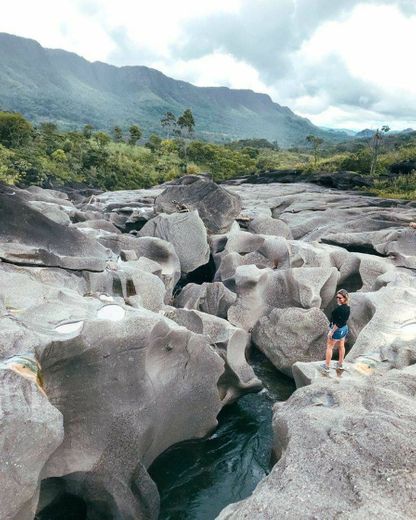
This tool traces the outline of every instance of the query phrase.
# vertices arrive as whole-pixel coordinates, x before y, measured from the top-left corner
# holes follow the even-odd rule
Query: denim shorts
[[[335,340],[340,340],[346,337],[349,331],[348,325],[346,325],[342,327],[337,329],[332,335],[332,339]]]

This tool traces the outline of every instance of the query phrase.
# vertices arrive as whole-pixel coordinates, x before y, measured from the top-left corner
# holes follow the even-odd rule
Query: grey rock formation
[[[48,202],[36,201],[29,201],[28,205],[48,218],[59,224],[68,225],[72,222],[68,214],[65,210],[65,208],[60,205]]]
[[[177,323],[196,333],[205,335],[210,343],[214,346],[215,350],[225,362],[225,370],[218,383],[222,404],[228,404],[233,401],[246,391],[255,391],[260,389],[262,385],[260,381],[255,375],[253,370],[247,361],[246,356],[250,343],[250,335],[242,329],[231,325],[225,320],[196,310],[176,309],[172,308],[164,313],[166,315]]]
[[[252,339],[255,345],[270,359],[277,369],[292,378],[292,365],[296,362],[318,361],[324,357],[329,322],[324,313],[318,308],[307,309],[291,308],[284,309],[273,309],[270,314],[259,319],[253,331]]]
[[[403,371],[392,371],[383,375],[357,379],[338,379],[335,385],[324,381],[299,389],[285,404],[275,404],[274,411],[275,451],[279,460],[268,477],[258,485],[253,495],[244,501],[229,506],[218,516],[218,520],[262,519],[280,518],[364,520],[377,517],[389,520],[411,520],[414,516],[414,496],[416,489],[413,476],[416,466],[416,453],[413,433],[416,411],[413,395],[416,390],[415,365]]]
[[[123,234],[119,235],[108,235],[100,237],[100,243],[109,248],[117,255],[126,250],[134,251],[139,260],[143,257],[160,265],[162,279],[169,293],[172,294],[173,289],[180,278],[181,274],[181,269],[179,259],[172,244],[169,243],[159,238],[153,237],[143,237],[137,238]]]
[[[74,270],[82,270],[101,271],[105,268],[108,252],[98,243],[87,238],[79,231],[57,223],[32,208],[15,195],[0,193],[0,258],[12,263],[61,267]]]
[[[373,180],[356,172],[352,171],[320,172],[313,172],[305,174],[303,170],[289,169],[280,169],[265,172],[240,178],[237,182],[243,184],[266,185],[280,183],[303,183],[307,182],[330,188],[335,188],[343,190],[351,190],[358,187],[365,188],[373,186]],[[227,183],[236,182],[232,180]]]
[[[48,463],[43,478],[61,477],[67,486],[87,502],[91,517],[132,519],[141,518],[157,518],[158,511],[148,505],[157,503],[157,490],[149,486],[146,478],[138,478],[159,454],[172,444],[193,437],[201,437],[215,427],[217,414],[221,406],[217,385],[218,380],[223,371],[223,361],[211,348],[204,337],[194,334],[157,314],[141,309],[125,309],[123,318],[115,314],[111,319],[85,320],[80,331],[63,333],[61,338],[38,350],[46,392],[50,401],[61,411],[65,419],[65,439]]]
[[[74,224],[74,228],[75,227],[83,231],[88,230],[95,230],[99,232],[105,232],[115,234],[121,233],[119,229],[110,222],[102,218],[100,219],[87,220]],[[99,233],[96,234],[99,235]]]
[[[351,361],[345,360],[343,364],[344,370],[339,370],[335,364],[331,361],[330,371],[327,373],[322,371],[322,361],[316,362],[296,362],[292,367],[292,372],[297,388],[309,385],[316,382],[331,381],[336,384],[341,380],[348,380],[353,386],[355,380],[367,377],[377,371],[378,373],[387,372],[390,368],[385,365],[379,353],[376,352],[357,357]]]
[[[197,211],[169,214],[162,214],[149,221],[141,230],[139,233],[141,237],[151,236],[160,238],[172,244],[178,256],[182,273],[188,273],[207,263],[209,259],[210,250],[207,241],[207,236],[206,229],[202,221],[199,217]]]
[[[90,520],[157,518],[159,498],[146,470],[157,455],[176,442],[205,435],[215,427],[219,409],[243,393],[257,389],[259,383],[246,359],[252,327],[255,342],[285,374],[291,371],[299,390],[285,405],[275,407],[275,451],[280,461],[247,501],[229,507],[221,518],[326,518],[409,518],[414,485],[414,392],[416,352],[416,322],[415,231],[408,223],[415,221],[415,205],[303,185],[231,186],[225,190],[202,176],[188,176],[178,182],[155,189],[88,194],[88,198],[71,197],[52,190],[0,187],[0,261],[0,348],[0,439],[16,472],[7,467],[1,474],[0,516],[11,520],[32,520],[42,480],[39,512],[68,493],[85,500]],[[325,375],[317,368],[325,350],[326,320],[340,286],[351,291],[351,313],[346,372]],[[215,282],[186,285],[170,307],[179,279],[208,261],[208,239],[216,269]],[[32,353],[36,352],[42,368],[40,375]],[[66,434],[62,443],[61,417],[63,413]]]
[[[0,443],[1,447],[0,468],[0,518],[7,520],[33,520],[38,500],[41,474],[48,459],[63,440],[63,422],[61,413],[51,405],[41,389],[34,380],[31,370],[25,367],[26,360],[19,358],[12,359],[0,364]]]
[[[353,295],[351,306],[352,306],[351,326],[353,334],[356,338],[353,346],[347,357],[348,360],[352,360],[356,357],[375,352],[379,354],[385,363],[395,368],[402,368],[416,361],[416,288],[401,286],[396,287],[388,285],[375,292]]]
[[[211,247],[213,256],[217,269],[215,279],[219,281],[223,281],[234,276],[237,267],[243,265],[254,265],[260,268],[270,267],[274,269],[288,268],[290,261],[290,254],[288,242],[282,237],[263,235],[258,235],[240,230],[238,224],[234,224],[228,233],[223,235],[213,235],[211,238]]]
[[[111,192],[107,192],[93,195],[84,199],[78,206],[84,215],[90,215],[89,219],[92,218],[92,214],[96,213],[98,218],[104,218],[123,232],[128,232],[132,230],[139,230],[147,221],[155,216],[153,207],[155,198],[161,191],[161,189],[154,188],[146,190],[131,190]],[[78,221],[87,219],[83,218]]]
[[[265,210],[270,209],[273,217],[280,219],[287,223],[290,228],[295,239],[302,239],[307,241],[318,240],[330,234],[339,233],[350,233],[384,230],[402,230],[409,227],[409,223],[414,219],[414,208],[412,202],[404,203],[400,201],[361,196],[353,192],[344,192],[303,184],[290,185],[276,184],[270,184],[266,186],[245,184],[238,186],[227,186],[228,190],[239,195],[242,200],[242,212],[253,216],[266,214]]]
[[[241,208],[240,197],[219,186],[206,177],[198,176],[185,176],[178,183],[167,186],[163,192],[156,197],[155,208],[158,213],[173,213],[178,211],[177,203],[184,205],[190,210],[197,210],[207,229],[211,233],[223,233],[229,230],[235,218],[239,215]]]
[[[330,234],[325,237],[325,241],[351,249],[373,251],[377,254],[391,258],[395,265],[413,269],[416,269],[416,230],[410,227],[392,230],[379,230],[366,232],[344,233],[340,233]]]
[[[239,503],[230,505],[217,517],[222,520],[250,518],[339,518],[363,520],[375,517],[391,519],[413,517],[412,504],[415,489],[411,477],[416,462],[412,423],[416,411],[413,400],[416,352],[415,290],[416,278],[412,269],[416,256],[411,228],[407,226],[415,212],[411,205],[306,187],[280,186],[279,193],[269,188],[255,187],[251,192],[251,197],[264,197],[264,205],[258,213],[263,214],[265,206],[270,208],[274,217],[288,222],[296,241],[290,241],[290,266],[301,271],[313,268],[338,271],[336,287],[347,286],[351,293],[351,310],[349,342],[352,347],[345,361],[346,372],[338,371],[333,367],[328,375],[321,372],[320,361],[293,363],[292,372],[299,390],[284,404],[274,406],[275,453],[279,460],[269,476],[260,483],[251,497]],[[244,284],[236,283],[238,298],[229,314],[245,301],[242,316],[249,317],[249,295],[254,309],[267,294],[263,284],[252,275],[246,279],[247,295],[242,296]],[[253,333],[254,338],[264,322],[264,345],[276,343],[279,350],[277,334],[269,339],[267,335],[278,330],[278,320],[273,329],[274,318],[288,309],[270,311],[266,308]],[[255,201],[251,200],[248,187],[237,187],[236,191],[243,197],[243,210],[256,214]],[[333,304],[329,297],[322,308],[329,312]],[[288,325],[286,319],[282,341]],[[237,267],[236,276],[243,267]]]
[[[191,283],[187,284],[175,299],[175,306],[182,308],[199,310],[206,313],[226,319],[229,307],[234,303],[237,297],[235,293],[226,288],[222,282],[215,282],[213,283],[204,283],[200,285]]]
[[[335,294],[339,272],[333,267],[328,269],[320,268],[300,268],[279,270],[259,269],[253,265],[237,267],[235,275],[227,283],[233,286],[237,294],[237,301],[228,309],[228,320],[233,324],[247,330],[251,329],[262,316],[267,316],[274,308],[301,307],[306,309],[311,307],[326,308]]]
[[[292,234],[288,225],[284,221],[267,216],[260,215],[251,220],[248,226],[248,231],[257,234],[270,235],[277,236],[281,236],[287,239],[293,239]]]
[[[30,186],[25,190],[19,190],[22,195],[27,197],[27,200],[36,201],[41,201],[53,203],[72,204],[68,199],[68,195],[62,191],[42,188],[38,186]],[[29,193],[26,195],[27,191]]]

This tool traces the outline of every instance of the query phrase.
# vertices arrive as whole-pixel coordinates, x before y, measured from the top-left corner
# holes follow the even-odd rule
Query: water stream
[[[220,412],[218,429],[209,437],[201,440],[183,442],[169,449],[158,458],[148,471],[158,487],[161,498],[161,512],[159,520],[213,520],[226,505],[249,496],[257,484],[270,471],[271,465],[272,431],[271,423],[273,402],[287,399],[295,389],[293,382],[278,372],[262,354],[256,351],[250,361],[258,377],[263,381],[265,389],[258,393],[246,395]]]

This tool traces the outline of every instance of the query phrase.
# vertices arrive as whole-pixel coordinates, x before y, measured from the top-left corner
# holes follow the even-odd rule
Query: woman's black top
[[[332,312],[331,317],[331,323],[337,325],[338,328],[344,327],[347,323],[347,321],[350,315],[350,308],[347,304],[344,304],[337,306],[337,308]]]

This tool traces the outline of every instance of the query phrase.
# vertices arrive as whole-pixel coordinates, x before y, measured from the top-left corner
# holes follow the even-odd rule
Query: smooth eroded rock
[[[181,179],[178,183],[167,186],[163,192],[156,197],[155,206],[158,213],[173,213],[178,211],[178,204],[184,205],[190,210],[198,209],[197,210],[207,229],[211,233],[222,233],[228,231],[235,218],[239,215],[241,208],[240,196],[234,194],[205,177],[193,176],[189,176]]]

